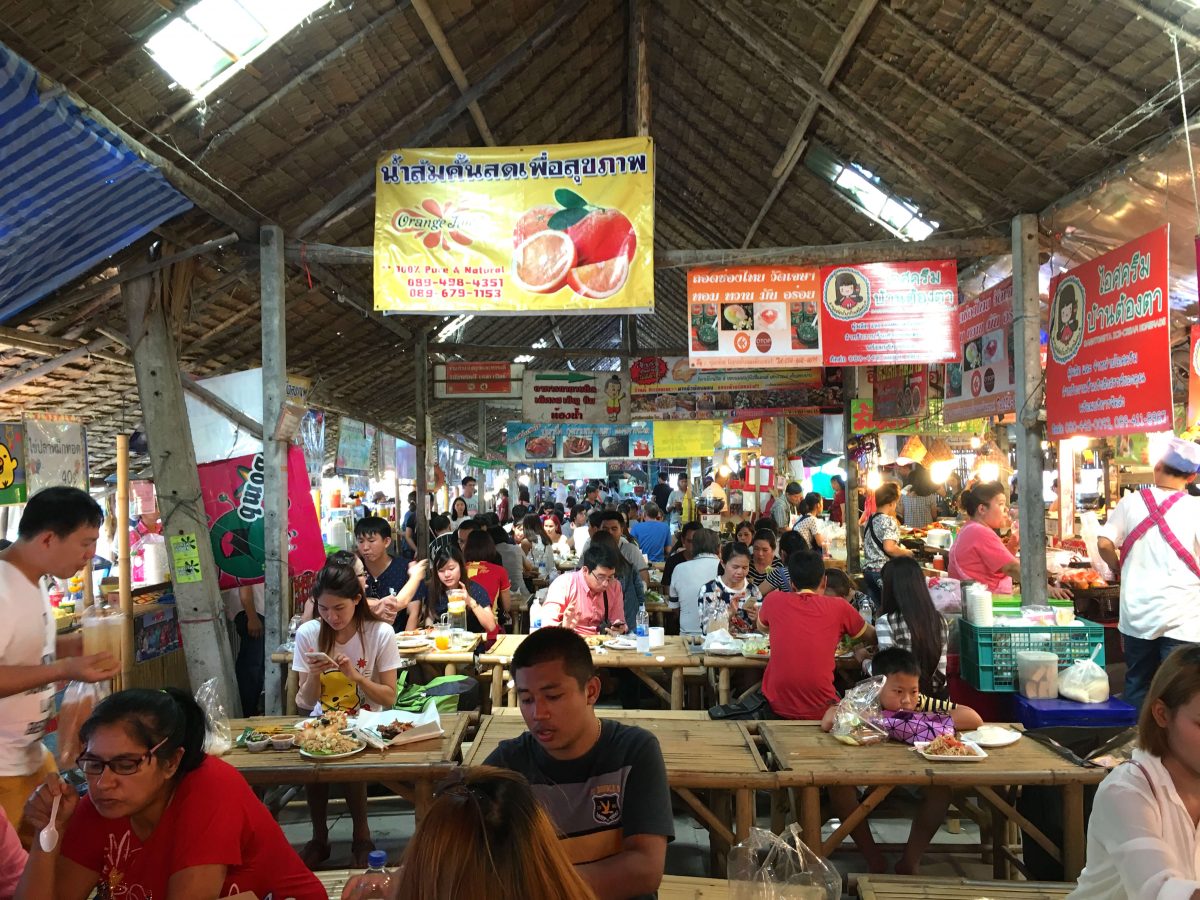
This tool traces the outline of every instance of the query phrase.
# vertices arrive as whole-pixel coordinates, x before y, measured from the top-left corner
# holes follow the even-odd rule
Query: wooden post
[[[239,708],[233,682],[233,662],[218,584],[218,575],[209,538],[196,461],[181,384],[177,352],[161,305],[151,302],[151,276],[143,275],[121,285],[135,370],[166,542],[178,536],[195,542],[201,576],[199,581],[187,581],[175,567],[174,554],[169,553],[188,674],[193,690],[214,677],[226,712],[236,713]],[[127,506],[124,498],[118,499],[118,517]],[[124,541],[129,528],[118,526]]]
[[[846,502],[844,511],[846,535],[847,571],[855,575],[861,571],[858,490],[858,467],[849,450],[849,443],[854,433],[853,428],[852,403],[858,393],[858,368],[848,366],[843,368],[843,391],[844,399],[843,422],[843,437],[845,445],[846,467]]]
[[[118,687],[126,678],[133,659],[132,648],[132,596],[130,546],[129,487],[129,438],[127,434],[117,434],[116,439],[117,468],[116,495],[117,532],[119,557],[118,572],[119,604],[121,612],[126,616],[126,631],[122,645],[122,671],[119,676],[120,680],[114,687]]]
[[[427,457],[428,449],[428,328],[422,327],[417,330],[414,357],[413,381],[416,440],[415,444],[416,466],[415,476],[418,499],[415,518],[418,559],[428,558],[430,540],[427,505],[428,477]]]
[[[477,436],[477,440],[479,455],[481,459],[486,459],[488,450],[487,433],[487,405],[485,400],[478,403]]]
[[[283,715],[280,667],[270,663],[270,653],[282,643],[291,611],[288,566],[288,483],[287,460],[289,441],[274,439],[275,424],[285,402],[287,384],[286,361],[285,284],[282,229],[275,225],[262,225],[260,232],[261,326],[263,395],[262,426],[263,430],[265,579],[264,590],[264,651],[267,658],[264,687],[266,715]]]
[[[1043,430],[1040,418],[1044,387],[1040,353],[1040,317],[1038,271],[1038,219],[1036,215],[1022,214],[1012,220],[1014,342],[1016,355],[1017,465],[1019,484],[1021,596],[1023,605],[1044,605],[1047,597],[1046,542],[1045,516],[1042,492],[1044,461],[1041,445]]]

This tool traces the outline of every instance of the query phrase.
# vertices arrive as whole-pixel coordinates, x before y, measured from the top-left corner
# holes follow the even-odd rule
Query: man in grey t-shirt
[[[803,485],[793,481],[787,484],[784,495],[777,499],[771,510],[771,516],[778,526],[779,534],[791,529],[792,515],[799,515],[799,506],[804,497]]]
[[[653,734],[641,728],[596,716],[594,707],[601,689],[586,641],[568,629],[546,627],[526,637],[512,657],[511,666],[527,731],[515,739],[502,742],[484,762],[522,773],[561,835],[563,847],[579,873],[599,898],[653,898],[662,879],[667,843],[674,838],[670,793],[661,750]]]

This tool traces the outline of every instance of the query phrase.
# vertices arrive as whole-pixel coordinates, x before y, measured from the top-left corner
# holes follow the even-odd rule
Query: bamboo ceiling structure
[[[279,223],[290,240],[358,248],[372,243],[372,160],[390,147],[583,142],[647,129],[656,142],[656,310],[633,323],[639,348],[683,348],[686,266],[660,263],[701,251],[860,243],[893,238],[804,163],[814,149],[860,165],[939,224],[939,241],[983,240],[969,258],[1007,237],[1013,214],[1039,210],[1180,125],[1170,30],[1177,35],[1191,104],[1200,109],[1200,9],[1180,0],[580,0],[333,0],[202,102],[175,85],[144,50],[144,38],[190,5],[188,0],[0,0],[0,40],[148,151],[198,208],[158,229],[164,253],[191,252],[181,261],[192,289],[168,297],[185,372],[201,378],[259,364],[256,256],[245,249],[263,220]],[[114,433],[129,430],[140,417],[115,272],[147,260],[144,240],[0,327],[0,418],[30,410],[77,415],[89,423],[94,472],[110,467]],[[412,333],[444,319],[372,315],[370,268],[291,254],[288,300],[288,370],[314,380],[316,403],[412,434]],[[480,359],[479,346],[612,349],[612,356],[579,356],[578,367],[611,366],[634,338],[625,316],[475,318],[447,341],[473,346],[463,355]],[[474,436],[476,409],[434,404],[435,429]],[[74,361],[42,374],[36,368],[82,345]],[[494,447],[507,414],[499,408],[488,419]]]

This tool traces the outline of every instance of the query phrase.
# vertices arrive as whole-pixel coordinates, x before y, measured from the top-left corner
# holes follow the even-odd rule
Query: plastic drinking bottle
[[[637,652],[645,654],[649,654],[649,618],[644,602],[639,608],[636,618],[636,634]]]

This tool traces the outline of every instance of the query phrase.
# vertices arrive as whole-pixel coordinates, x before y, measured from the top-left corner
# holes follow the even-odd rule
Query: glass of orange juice
[[[451,637],[448,631],[439,629],[435,632],[434,639],[436,650],[443,651],[450,649]]]

